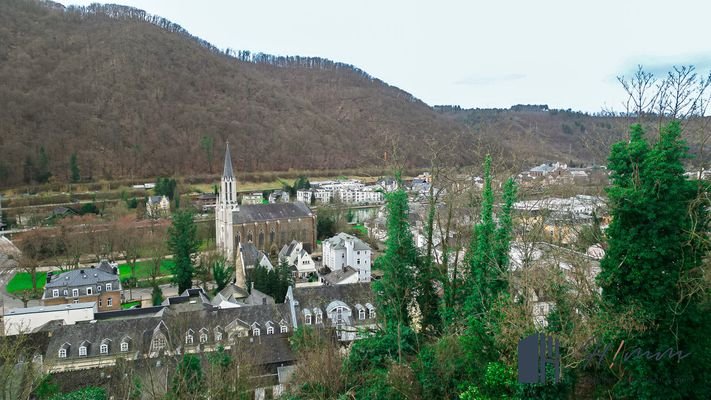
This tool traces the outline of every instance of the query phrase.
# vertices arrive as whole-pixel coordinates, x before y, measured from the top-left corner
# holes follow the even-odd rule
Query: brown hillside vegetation
[[[281,57],[219,50],[171,22],[136,9],[112,5],[65,9],[59,5],[28,0],[3,0],[0,9],[0,188],[51,178],[64,182],[71,178],[70,157],[74,152],[82,179],[109,179],[217,173],[225,139],[233,144],[233,159],[239,171],[267,171],[337,169],[384,166],[393,159],[392,149],[397,147],[396,157],[408,167],[427,167],[429,143],[450,147],[452,159],[463,165],[478,164],[484,151],[505,154],[511,164],[519,165],[551,159],[602,161],[590,149],[599,150],[625,128],[606,119],[567,113],[492,110],[457,112],[434,109],[405,92],[372,77],[354,67],[317,58]],[[213,146],[200,145],[206,135]]]

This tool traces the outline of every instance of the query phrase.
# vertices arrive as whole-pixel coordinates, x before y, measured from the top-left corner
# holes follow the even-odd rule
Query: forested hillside
[[[408,93],[372,77],[356,67],[319,58],[281,57],[218,49],[167,20],[129,7],[110,5],[67,9],[55,3],[27,0],[0,1],[0,188],[51,179],[68,181],[79,174],[81,180],[203,174],[216,172],[225,139],[233,143],[235,166],[240,171],[346,168],[384,166],[393,159],[392,149],[397,148],[395,156],[408,167],[428,165],[430,139],[449,145],[452,158],[463,165],[478,164],[484,151],[501,152],[517,164],[555,159],[594,161],[590,147],[602,148],[625,129],[602,119],[570,113],[495,110],[451,112],[431,108]]]

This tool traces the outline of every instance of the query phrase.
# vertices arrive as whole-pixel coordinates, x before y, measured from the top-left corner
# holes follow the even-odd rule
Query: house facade
[[[332,271],[344,269],[349,266],[358,271],[358,280],[361,282],[369,282],[371,279],[371,260],[372,252],[370,247],[364,242],[354,236],[344,233],[341,233],[329,239],[323,241],[323,266],[328,268]]]
[[[170,211],[170,202],[168,198],[164,195],[162,196],[149,196],[146,205],[146,213],[149,217],[154,218],[160,218],[169,215]]]
[[[98,312],[121,310],[122,289],[117,266],[106,261],[102,261],[99,265],[88,268],[73,270],[58,274],[47,273],[47,279],[41,301],[44,306],[53,306],[63,304],[96,303]]]
[[[278,255],[279,261],[287,263],[292,269],[295,279],[307,279],[310,275],[318,273],[317,272],[315,263],[309,253],[303,249],[303,242],[293,241],[287,245],[283,246]]]

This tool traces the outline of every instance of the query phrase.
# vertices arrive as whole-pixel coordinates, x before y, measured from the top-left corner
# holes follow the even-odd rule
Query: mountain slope
[[[382,164],[383,153],[396,141],[409,165],[424,164],[416,143],[425,136],[447,137],[463,130],[463,124],[442,117],[407,93],[369,77],[357,69],[286,67],[243,61],[220,54],[185,36],[134,17],[108,17],[106,10],[61,11],[30,1],[11,0],[0,2],[0,114],[0,144],[3,150],[4,185],[15,185],[23,180],[23,165],[29,158],[28,169],[38,168],[40,145],[45,146],[51,172],[60,180],[68,178],[70,153],[76,152],[81,171],[93,171],[93,177],[150,176],[161,174],[199,174],[209,172],[206,153],[199,147],[202,136],[213,137],[215,155],[220,154],[226,139],[232,142],[238,170],[275,170],[315,168],[347,168]],[[110,11],[132,9],[117,7]]]

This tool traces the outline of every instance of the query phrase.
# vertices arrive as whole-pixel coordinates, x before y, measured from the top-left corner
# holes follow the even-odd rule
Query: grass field
[[[121,308],[124,309],[129,309],[134,306],[140,305],[141,303],[141,301],[130,301],[132,302],[123,303],[121,304]]]
[[[32,290],[32,284],[31,275],[26,272],[17,272],[7,285],[6,289],[10,294],[26,290]],[[39,272],[36,275],[38,289],[43,289],[45,285],[46,281],[46,274]]]
[[[150,261],[141,261],[136,264],[136,278],[140,280],[150,278],[150,272],[152,267]],[[174,261],[168,259],[162,261],[159,276],[171,275],[172,273],[171,269],[174,265]],[[127,264],[119,264],[119,271],[120,279],[123,280],[131,277],[131,267]]]

